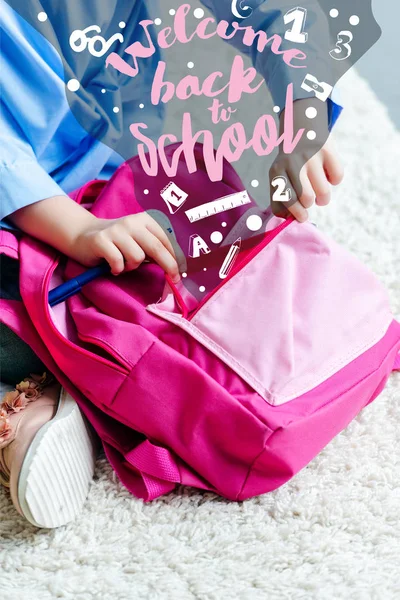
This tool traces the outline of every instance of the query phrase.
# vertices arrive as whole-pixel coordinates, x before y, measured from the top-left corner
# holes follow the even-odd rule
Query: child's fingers
[[[124,257],[120,250],[119,250],[111,240],[103,240],[99,255],[99,258],[104,258],[109,264],[113,275],[118,275],[123,272],[125,268]]]
[[[158,224],[156,220],[149,215],[145,215],[149,218],[146,221],[146,227],[156,238],[157,237],[175,259],[175,253],[172,245],[168,237],[162,227]]]
[[[342,163],[335,152],[327,152],[324,158],[324,167],[327,179],[333,185],[339,185],[343,181],[344,175],[344,169]]]
[[[286,218],[290,215],[284,203],[274,200],[274,196],[276,191],[276,188],[272,186],[272,181],[281,174],[284,173],[285,169],[282,164],[281,166],[277,158],[272,165],[269,172],[270,190],[270,204],[272,212],[274,215],[280,218]]]
[[[296,220],[302,223],[308,221],[308,213],[307,209],[313,205],[314,201],[314,195],[312,187],[307,175],[306,171],[303,167],[299,172],[299,164],[293,164],[288,170],[289,181],[292,191],[292,202],[296,198],[296,202],[288,206],[288,210]]]
[[[288,210],[292,215],[295,219],[301,223],[306,222],[308,219],[308,213],[307,211],[302,205],[299,201],[296,201],[292,206],[288,207]]]
[[[173,281],[176,282],[180,280],[179,269],[176,260],[160,239],[154,235],[147,229],[143,231],[138,232],[135,236],[137,242],[148,257],[152,258],[156,263],[160,265],[166,273],[170,275]]]
[[[291,192],[291,200],[287,202],[283,202],[277,201],[273,199],[274,193],[275,190],[271,187],[273,191],[271,193],[271,208],[274,215],[280,218],[287,218],[291,215],[295,218],[300,222],[304,222],[308,220],[308,215],[307,211],[298,200],[297,192],[293,186],[289,185]],[[290,181],[290,179],[286,173],[281,175]]]
[[[275,177],[283,177],[287,182],[287,186],[290,190],[291,194],[291,200],[287,202],[282,202],[274,200],[276,189],[271,185],[271,206],[273,214],[282,218],[286,218],[291,215],[300,222],[304,222],[308,220],[308,213],[306,209],[314,203],[314,196],[311,185],[306,174],[299,175],[300,169],[300,165],[292,160],[284,166],[277,161],[270,170],[270,181],[272,182]]]
[[[287,208],[283,203],[274,201],[271,201],[271,208],[272,212],[275,216],[280,218],[287,219],[290,215],[290,214]]]
[[[129,236],[126,232],[125,234],[113,238],[113,242],[123,255],[124,261],[124,271],[128,272],[136,269],[142,264],[146,257],[145,253],[136,241]]]
[[[300,200],[301,204],[306,208],[311,208],[315,201],[315,196],[314,191],[308,176],[306,167],[304,166],[300,172],[300,181],[301,185]]]
[[[304,222],[308,220],[308,213],[306,209],[313,203],[313,196],[309,191],[310,184],[305,176],[299,176],[299,172],[298,165],[292,161],[287,167],[287,170],[284,176],[287,181],[287,186],[290,190],[291,194],[291,200],[285,204],[289,214],[291,214],[298,222]]]
[[[271,209],[273,214],[278,217],[281,218],[287,219],[290,215],[290,214],[287,208],[284,204],[284,203],[273,201],[271,198]]]
[[[301,189],[299,185],[293,185],[290,175],[287,173],[283,173],[283,177],[288,181],[288,187],[291,193],[291,200],[287,202],[277,202],[272,198],[272,202],[271,202],[273,214],[282,218],[286,218],[291,215],[300,222],[304,222],[308,220],[308,212],[299,201],[299,196]],[[275,210],[274,209],[274,205],[280,205]]]
[[[306,209],[310,208],[314,204],[315,198],[314,191],[308,176],[306,166],[303,166],[299,172],[300,163],[297,163],[297,165],[294,165],[289,168],[288,171],[290,182],[296,194],[298,199],[302,206]]]
[[[331,198],[330,185],[321,162],[317,163],[313,163],[307,170],[308,177],[315,194],[316,198],[315,202],[319,206],[325,206],[329,204]]]

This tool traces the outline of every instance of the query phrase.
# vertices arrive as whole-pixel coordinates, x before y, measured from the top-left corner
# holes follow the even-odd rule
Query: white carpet
[[[323,600],[393,600],[400,597],[400,476],[399,461],[400,439],[400,374],[392,376],[384,393],[369,407],[304,470],[278,491],[240,504],[230,503],[213,495],[182,489],[148,505],[130,496],[117,481],[104,459],[100,459],[87,504],[78,520],[63,528],[49,532],[32,528],[16,515],[5,491],[0,490],[0,597],[9,600],[46,600],[52,598],[118,600],[284,600],[310,599]],[[335,133],[347,170],[346,179],[330,208],[317,210],[317,223],[367,263],[388,287],[394,312],[400,317],[398,233],[400,229],[399,201],[400,137],[389,120],[385,110],[366,85],[355,73],[350,73],[344,86],[346,110]]]

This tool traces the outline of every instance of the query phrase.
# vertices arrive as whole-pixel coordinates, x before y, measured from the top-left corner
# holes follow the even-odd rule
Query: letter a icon
[[[199,258],[201,254],[210,254],[211,250],[201,236],[195,234],[190,237],[189,246],[189,256],[192,258]]]

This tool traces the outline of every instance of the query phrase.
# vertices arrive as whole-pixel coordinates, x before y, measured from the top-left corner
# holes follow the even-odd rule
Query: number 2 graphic
[[[291,188],[286,188],[287,184],[287,179],[282,176],[278,176],[273,179],[271,183],[272,187],[277,188],[273,195],[272,200],[276,202],[289,202],[292,197]]]
[[[297,7],[290,10],[284,15],[284,23],[287,24],[293,21],[293,25],[292,29],[287,30],[285,34],[285,39],[292,42],[297,43],[306,43],[308,39],[308,34],[303,31],[305,24],[307,16],[307,9]]]
[[[352,32],[345,30],[338,33],[337,39],[336,48],[332,50],[329,54],[333,59],[338,61],[345,60],[351,56],[352,50],[350,43],[353,41],[353,36]]]

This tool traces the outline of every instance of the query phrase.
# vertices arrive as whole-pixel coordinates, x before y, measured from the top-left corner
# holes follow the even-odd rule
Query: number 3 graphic
[[[342,31],[338,34],[337,39],[336,48],[332,50],[329,54],[333,59],[338,61],[345,60],[351,56],[352,50],[350,44],[353,40],[353,36],[352,32],[345,30],[347,31]]]
[[[271,187],[277,188],[273,195],[272,200],[276,202],[289,202],[292,197],[291,188],[286,188],[287,184],[287,179],[282,176],[278,176],[273,179],[271,183]]]

